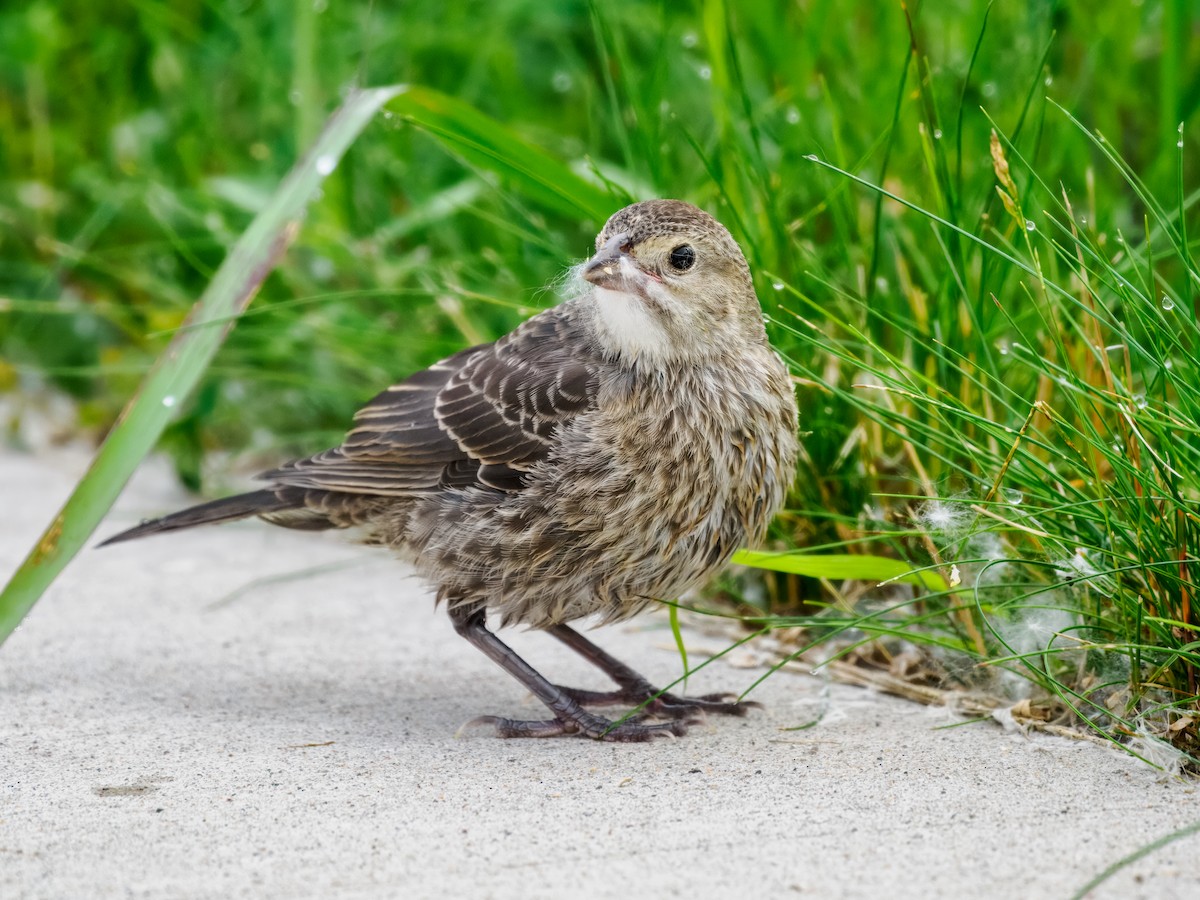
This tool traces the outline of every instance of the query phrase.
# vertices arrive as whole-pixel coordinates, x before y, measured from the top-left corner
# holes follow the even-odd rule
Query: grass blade
[[[557,158],[525,141],[504,125],[464,102],[433,90],[416,86],[409,86],[388,102],[387,109],[417,127],[436,137],[471,165],[496,174],[512,184],[521,195],[574,218],[582,215],[600,224],[630,197],[612,197],[609,192],[576,174]]]
[[[922,586],[931,591],[942,592],[948,591],[950,587],[942,576],[932,569],[915,569],[906,561],[876,555],[780,553],[739,550],[733,556],[732,563],[763,569],[808,577],[841,580],[849,579],[880,582],[901,582]]]
[[[75,490],[0,594],[0,643],[7,639],[54,579],[88,539],[145,455],[152,449],[177,408],[199,380],[238,315],[246,307],[299,228],[300,217],[326,175],[333,170],[341,156],[382,105],[401,89],[394,87],[356,92],[332,115],[306,156],[294,166],[264,208],[237,242],[190,313],[188,320],[150,370],[136,396],[126,407]]]
[[[1194,834],[1200,831],[1200,822],[1195,822],[1148,843],[1113,863],[1073,894],[1071,900],[1082,900],[1103,883],[1123,869],[1130,865],[1177,840]]]

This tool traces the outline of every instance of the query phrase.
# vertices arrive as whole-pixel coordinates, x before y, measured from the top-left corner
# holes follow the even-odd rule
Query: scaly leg
[[[550,721],[519,721],[493,716],[479,716],[467,725],[493,725],[499,737],[547,737],[568,734],[577,734],[600,740],[625,742],[644,741],[660,736],[682,736],[687,731],[687,722],[682,720],[650,725],[633,722],[618,725],[588,712],[566,692],[547,680],[487,629],[485,612],[461,607],[450,607],[450,616],[456,631],[516,679],[548,707],[555,717]]]
[[[712,694],[695,697],[681,697],[668,693],[661,693],[641,675],[566,625],[561,624],[549,627],[547,631],[608,675],[619,687],[618,691],[602,692],[583,690],[559,686],[559,690],[583,706],[626,705],[643,706],[646,714],[662,718],[685,719],[702,712],[744,716],[750,708],[761,708],[761,704],[753,701],[743,702],[730,701],[736,695],[725,693]]]

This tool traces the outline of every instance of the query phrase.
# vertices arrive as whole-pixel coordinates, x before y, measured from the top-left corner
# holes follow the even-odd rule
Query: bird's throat
[[[661,363],[672,355],[672,343],[663,325],[644,299],[632,293],[597,287],[595,293],[598,336],[604,347],[630,362]]]

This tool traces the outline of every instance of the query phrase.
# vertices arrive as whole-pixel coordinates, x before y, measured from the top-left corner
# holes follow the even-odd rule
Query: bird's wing
[[[502,490],[519,490],[524,474],[547,455],[555,430],[592,405],[596,390],[595,372],[576,340],[572,340],[571,325],[554,308],[535,317],[495,343],[464,350],[385,390],[355,416],[355,425],[341,446],[288,464],[259,476],[276,484],[358,494],[401,496],[443,487],[477,485]]]

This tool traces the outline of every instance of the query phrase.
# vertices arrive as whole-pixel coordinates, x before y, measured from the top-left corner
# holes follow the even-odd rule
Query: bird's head
[[[604,348],[627,360],[657,365],[683,359],[701,359],[736,348],[738,342],[766,340],[761,313],[744,255],[725,227],[704,211],[679,200],[651,200],[630,205],[611,216],[596,240],[597,253],[577,269],[578,275],[593,286],[597,329]]]

